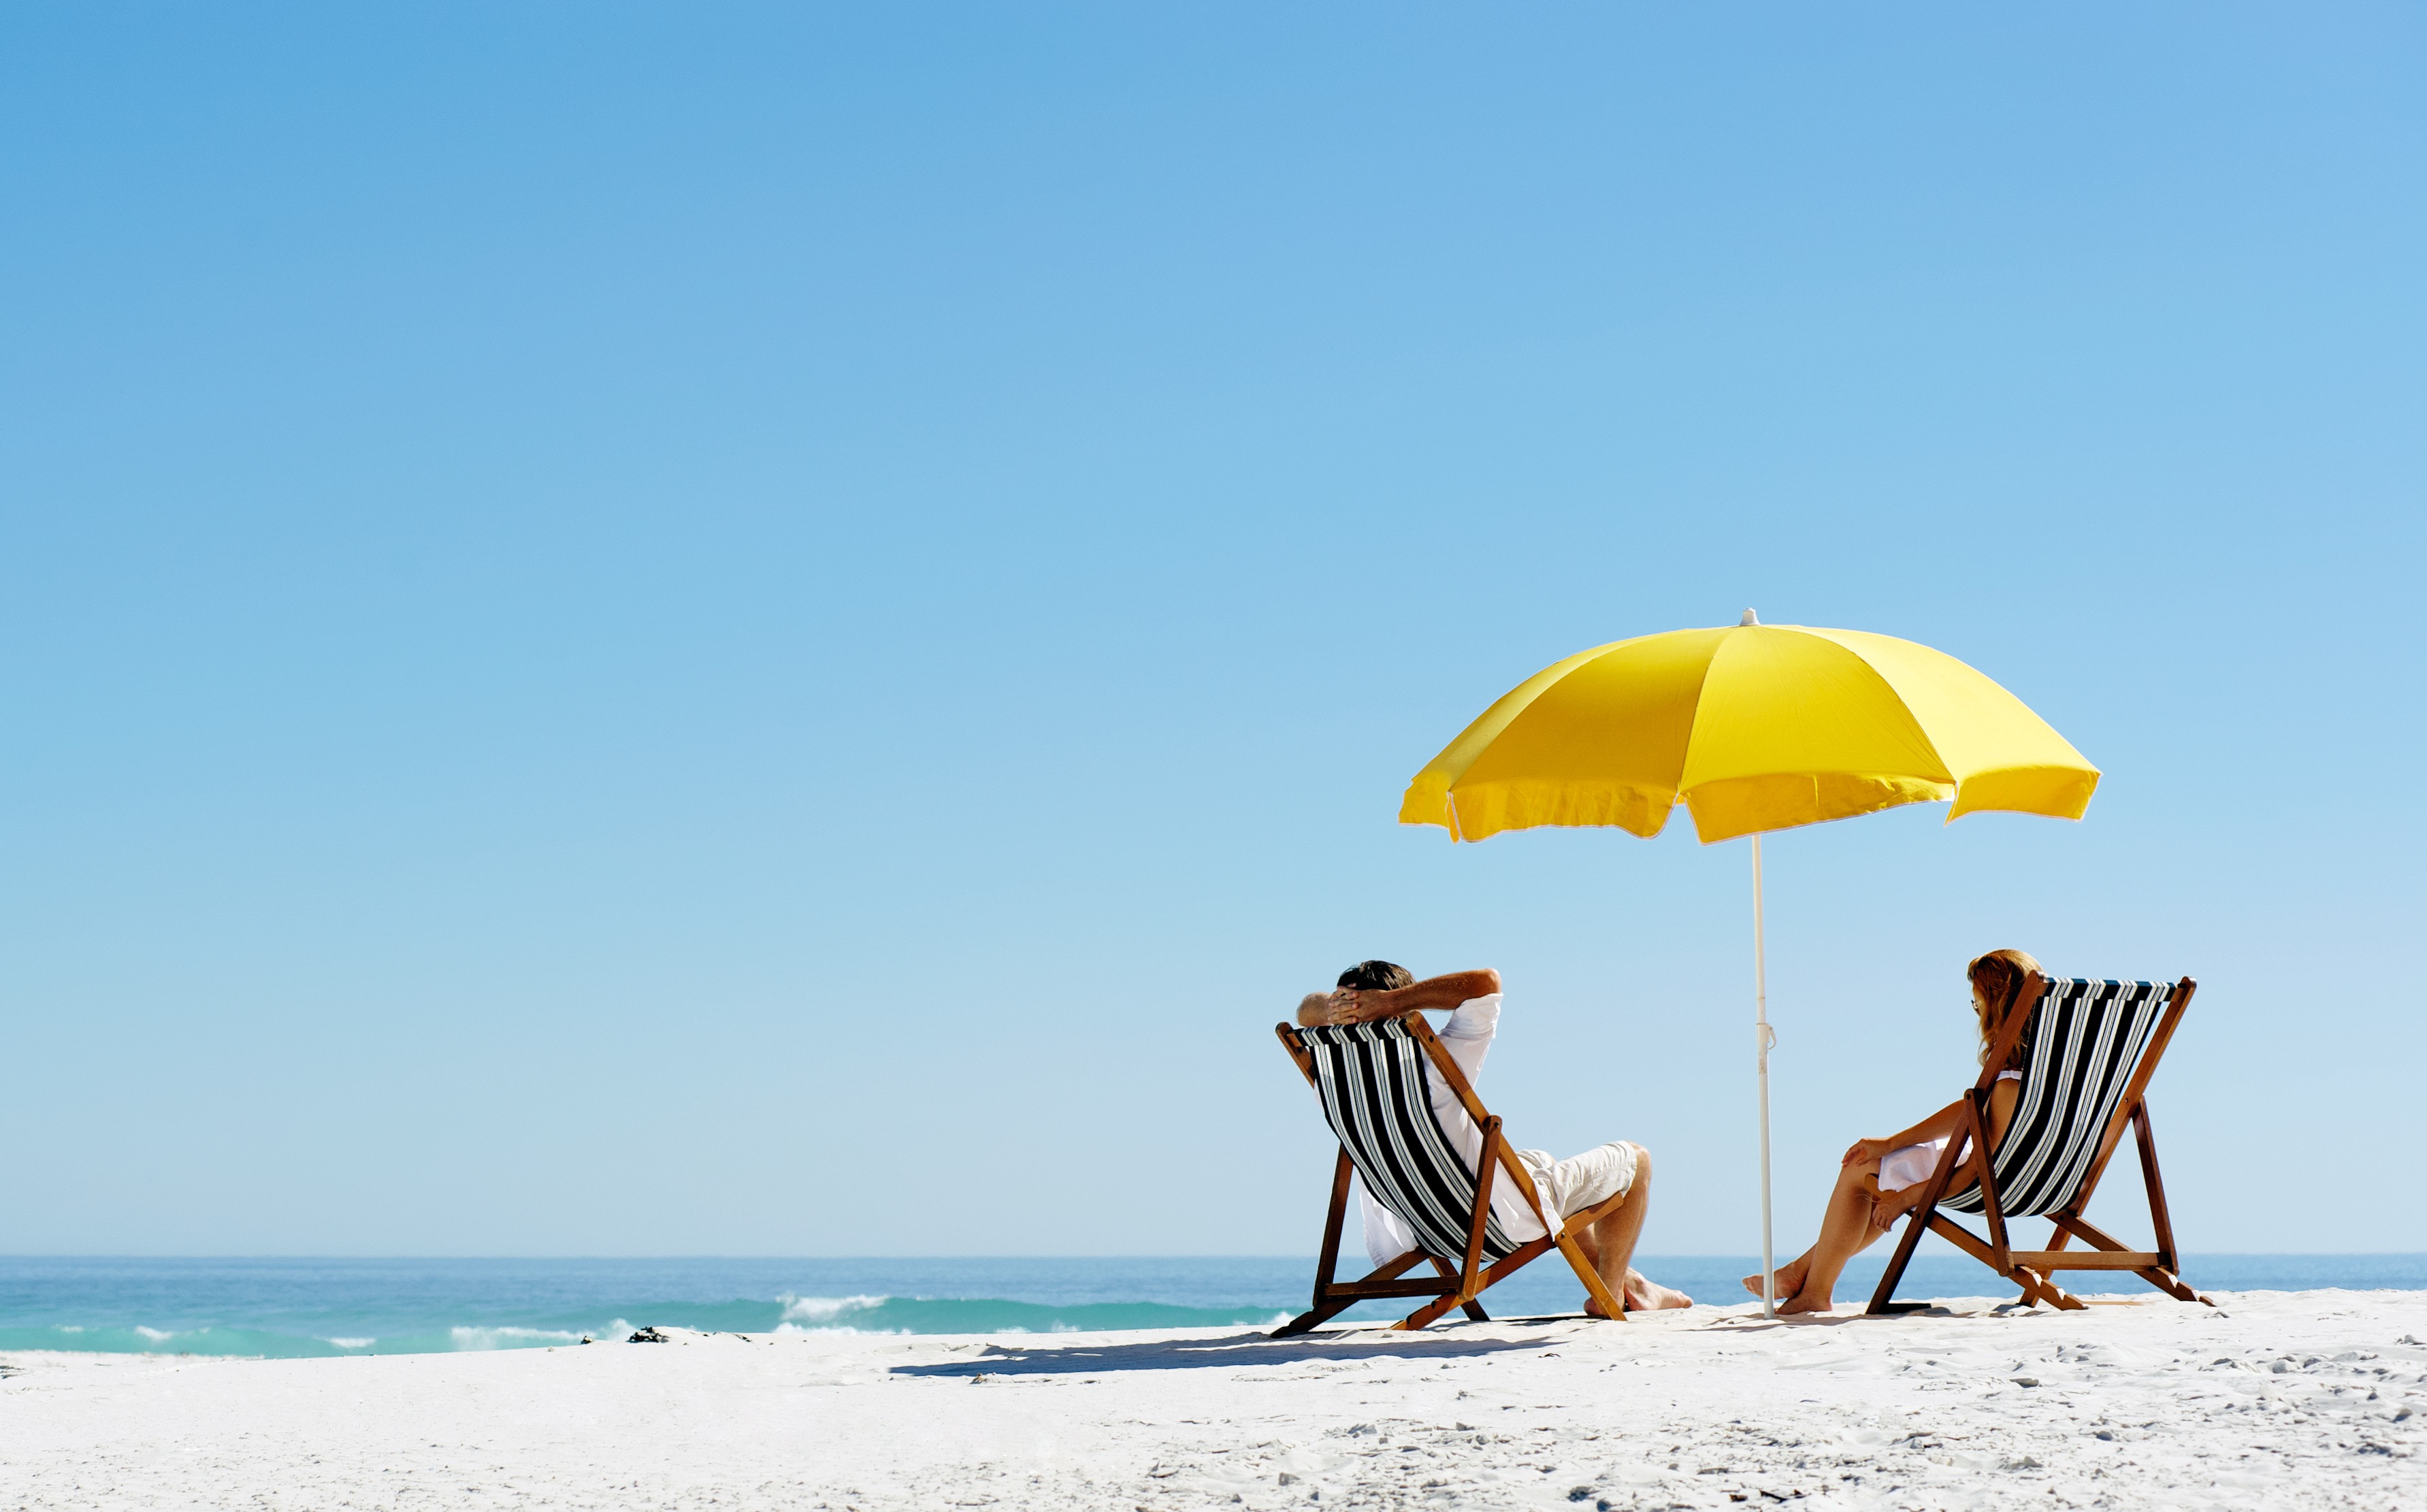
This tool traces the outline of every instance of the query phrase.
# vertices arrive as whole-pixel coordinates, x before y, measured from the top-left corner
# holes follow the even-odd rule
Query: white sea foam
[[[579,1335],[559,1330],[546,1330],[517,1326],[470,1327],[458,1325],[449,1329],[454,1348],[459,1351],[488,1350],[518,1346],[539,1341],[572,1343],[578,1341]]]
[[[825,1335],[829,1332],[911,1332],[905,1327],[852,1327],[849,1323],[820,1323],[812,1327],[801,1327],[798,1323],[775,1323],[774,1337],[780,1340],[803,1340],[810,1335]],[[1016,1327],[1009,1332],[1022,1332]]]
[[[783,1319],[785,1323],[828,1324],[847,1313],[864,1311],[877,1307],[890,1299],[883,1295],[855,1295],[838,1298],[821,1297],[798,1297],[784,1293],[778,1299],[784,1306]]]
[[[861,1328],[845,1320],[875,1309],[890,1299],[883,1295],[855,1295],[843,1297],[798,1297],[785,1293],[777,1298],[784,1306],[783,1320],[774,1331],[779,1336],[907,1332],[904,1330]]]
[[[173,1332],[158,1330],[143,1325],[136,1325],[134,1331],[148,1341],[155,1343],[165,1341],[176,1336]]]
[[[347,1349],[366,1349],[377,1341],[375,1338],[351,1338],[333,1337],[324,1341],[336,1347]]]

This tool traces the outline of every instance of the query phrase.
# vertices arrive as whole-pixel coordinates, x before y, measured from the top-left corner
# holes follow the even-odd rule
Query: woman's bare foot
[[[1834,1307],[1832,1297],[1827,1293],[1814,1298],[1799,1289],[1795,1294],[1777,1305],[1778,1315],[1831,1312]]]
[[[1778,1269],[1775,1273],[1775,1285],[1774,1295],[1781,1298],[1791,1297],[1800,1291],[1808,1267],[1800,1259]],[[1758,1298],[1763,1294],[1763,1276],[1757,1272],[1741,1278],[1748,1293]]]

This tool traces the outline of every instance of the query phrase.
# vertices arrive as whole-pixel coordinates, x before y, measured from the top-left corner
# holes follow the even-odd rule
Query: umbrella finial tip
[[[1758,626],[1760,623],[1754,610],[1747,607],[1739,622],[1740,626]]]

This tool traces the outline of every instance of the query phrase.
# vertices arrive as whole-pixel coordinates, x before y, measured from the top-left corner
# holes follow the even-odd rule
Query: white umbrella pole
[[[1764,936],[1762,856],[1760,833],[1751,836],[1756,1003],[1756,1032],[1762,1214],[1763,1301],[1765,1318],[1775,1317],[1775,1283],[1771,1204],[1771,1179],[1767,1059],[1773,1037],[1766,1016],[1766,968]]]

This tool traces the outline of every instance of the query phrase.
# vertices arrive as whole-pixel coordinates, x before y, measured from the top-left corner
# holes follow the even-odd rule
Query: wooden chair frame
[[[1339,1149],[1311,1309],[1273,1333],[1275,1339],[1305,1333],[1360,1300],[1419,1296],[1433,1298],[1392,1327],[1395,1329],[1424,1329],[1456,1306],[1475,1321],[1490,1321],[1477,1298],[1482,1292],[1556,1246],[1589,1293],[1612,1320],[1624,1321],[1623,1301],[1610,1292],[1579,1244],[1576,1235],[1623,1206],[1633,1187],[1561,1223],[1545,1213],[1534,1182],[1502,1132],[1502,1119],[1488,1113],[1458,1066],[1418,1010],[1400,1017],[1483,1134],[1484,1144],[1476,1176],[1476,1193],[1462,1265],[1417,1247],[1353,1282],[1334,1282],[1354,1162],[1344,1144]],[[1542,1225],[1546,1234],[1523,1244],[1490,1266],[1481,1264],[1495,1174],[1504,1170]],[[1276,1032],[1307,1081],[1320,1093],[1312,1061],[1295,1027],[1277,1023]],[[1405,1272],[1428,1260],[1437,1274],[1428,1278],[1399,1279]]]
[[[1965,1107],[1866,1310],[1873,1315],[1911,1312],[1930,1305],[1892,1300],[1926,1227],[2021,1286],[2024,1304],[2048,1303],[2061,1309],[2080,1309],[2086,1305],[2055,1283],[2057,1271],[2130,1271],[2178,1300],[2214,1304],[2180,1280],[2178,1259],[2145,1099],[2146,1087],[2195,990],[2197,983],[2188,976],[2179,980],[2071,1201],[2053,1215],[2051,1238],[2045,1250],[2012,1248],[1998,1195],[1989,1144],[1991,1090],[2038,1008],[2046,984],[2041,974],[2031,973],[1988,1055],[1979,1079],[1964,1097]],[[2133,1250],[2081,1216],[2128,1124],[2133,1128],[2157,1244],[2153,1250]],[[1983,1239],[1939,1210],[1939,1205],[1968,1165],[1979,1183],[1988,1235]],[[2092,1247],[2080,1251],[2065,1247],[2077,1237]]]

